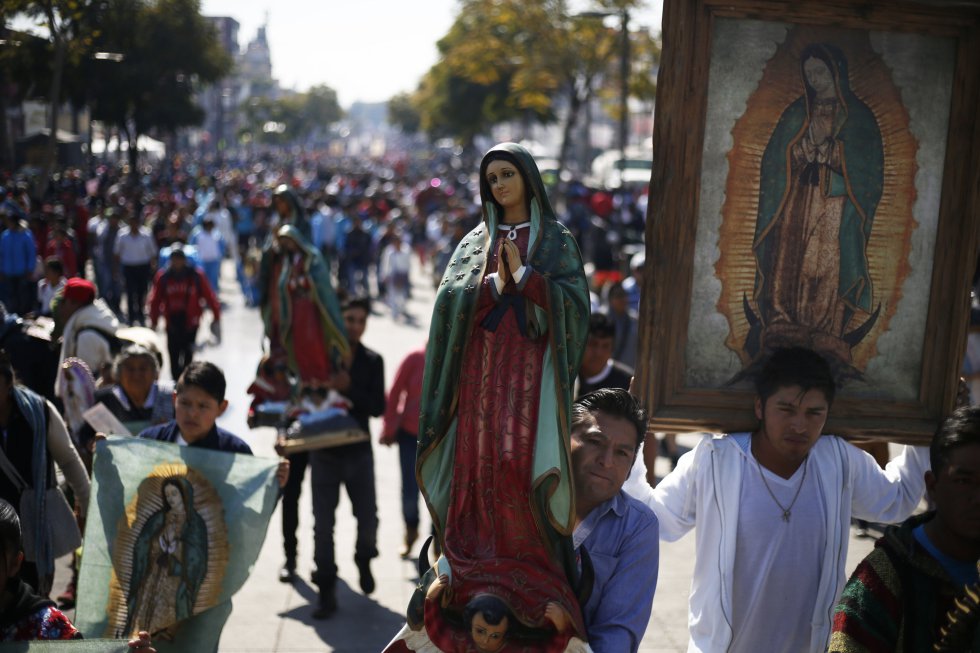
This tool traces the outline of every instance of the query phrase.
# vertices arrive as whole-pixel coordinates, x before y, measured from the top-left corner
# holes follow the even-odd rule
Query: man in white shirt
[[[829,639],[833,609],[846,580],[845,565],[851,516],[881,522],[898,522],[908,517],[924,495],[924,473],[929,467],[927,447],[907,447],[883,471],[871,456],[837,437],[822,434],[835,393],[835,384],[827,362],[808,349],[794,348],[775,351],[756,378],[755,412],[760,422],[755,432],[706,436],[655,489],[641,487],[635,494],[656,512],[662,540],[674,541],[695,527],[697,555],[689,605],[690,651],[793,653],[825,651]]]
[[[214,221],[206,215],[201,225],[193,230],[190,237],[190,241],[197,249],[198,259],[211,287],[215,294],[219,294],[220,267],[223,256],[225,244],[220,232],[216,228]]]
[[[117,263],[121,266],[126,290],[128,320],[130,325],[145,326],[145,306],[148,289],[156,268],[157,247],[149,230],[141,226],[140,220],[135,216],[131,216],[128,221],[129,229],[125,231],[121,230],[115,240],[114,253]]]

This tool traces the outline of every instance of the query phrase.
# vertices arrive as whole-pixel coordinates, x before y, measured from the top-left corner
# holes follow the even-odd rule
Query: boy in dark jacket
[[[931,471],[925,473],[927,491],[935,504],[935,511],[913,516],[901,525],[889,528],[853,573],[836,608],[829,651],[833,653],[898,652],[931,651],[941,638],[941,628],[948,623],[946,615],[954,606],[954,599],[963,596],[967,586],[978,592],[978,563],[980,559],[980,406],[959,408],[943,423],[930,448]],[[972,636],[959,646],[935,650],[976,650],[979,635],[974,619]]]

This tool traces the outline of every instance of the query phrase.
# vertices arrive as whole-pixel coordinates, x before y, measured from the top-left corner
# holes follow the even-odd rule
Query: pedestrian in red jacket
[[[400,553],[404,559],[411,555],[413,545],[418,537],[419,513],[418,503],[419,493],[415,471],[418,428],[425,359],[425,346],[407,355],[400,365],[389,392],[383,417],[383,430],[379,442],[387,447],[397,443],[400,453],[402,484],[402,510],[406,529],[404,543]]]
[[[62,263],[65,277],[71,278],[79,275],[79,271],[77,257],[74,243],[69,239],[67,231],[63,226],[55,226],[52,238],[47,242],[44,258],[53,256],[58,258]]]
[[[149,298],[151,327],[155,329],[161,315],[165,316],[171,372],[174,379],[178,378],[183,370],[192,360],[198,329],[205,305],[211,309],[216,324],[220,319],[220,305],[206,277],[198,268],[189,264],[181,247],[173,245],[168,266],[156,274]]]

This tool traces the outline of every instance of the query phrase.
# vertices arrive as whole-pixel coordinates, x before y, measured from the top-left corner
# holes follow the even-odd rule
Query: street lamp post
[[[628,105],[629,87],[630,53],[630,47],[628,27],[629,13],[624,7],[621,12],[621,36],[622,40],[621,47],[620,73],[621,77],[620,98],[621,106],[619,132],[619,144],[621,163],[621,168],[620,172],[621,178],[626,168],[626,151],[628,143],[629,129],[629,109]]]
[[[629,135],[629,109],[628,105],[629,93],[630,49],[629,33],[628,28],[630,19],[628,11],[625,7],[617,13],[601,11],[588,11],[582,12],[576,15],[583,18],[597,18],[601,19],[612,16],[618,16],[620,20],[620,35],[621,39],[620,48],[620,110],[618,130],[618,148],[620,152],[620,176],[625,171],[626,163],[626,153]]]

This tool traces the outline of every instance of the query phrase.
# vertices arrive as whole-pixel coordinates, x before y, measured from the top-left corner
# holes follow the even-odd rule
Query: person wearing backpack
[[[97,379],[102,375],[104,369],[110,368],[115,354],[118,350],[116,332],[119,328],[119,322],[112,310],[101,298],[96,299],[96,289],[93,283],[85,279],[75,277],[67,280],[62,290],[57,293],[52,301],[52,312],[55,317],[56,326],[62,326],[62,341],[57,379],[55,385],[55,394],[60,397],[61,363],[74,356],[84,361]]]
[[[182,247],[178,244],[173,244],[167,268],[158,272],[154,280],[149,299],[151,328],[155,329],[161,315],[166,318],[167,340],[172,377],[178,379],[182,371],[192,361],[198,328],[203,312],[202,301],[211,309],[215,323],[220,322],[220,305],[210,283],[202,271],[188,262]]]

